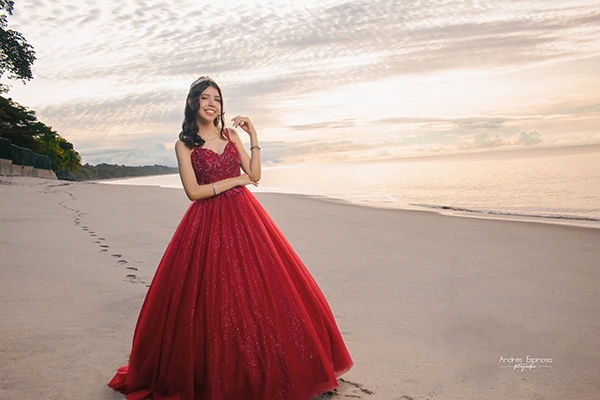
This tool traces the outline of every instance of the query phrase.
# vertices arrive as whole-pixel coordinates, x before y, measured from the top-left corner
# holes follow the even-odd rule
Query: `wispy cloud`
[[[275,83],[272,87],[277,94],[283,85],[294,90],[308,90],[312,84],[306,81],[310,76],[319,85],[351,82],[368,74],[371,79],[405,73],[420,73],[450,68],[504,66],[556,58],[597,53],[600,9],[591,6],[549,7],[543,2],[456,2],[434,1],[427,5],[386,0],[348,2],[327,7],[254,3],[241,6],[233,12],[228,8],[216,6],[207,11],[199,3],[172,5],[168,10],[151,1],[121,2],[112,7],[93,1],[79,7],[61,6],[64,0],[26,9],[32,22],[40,19],[66,34],[79,32],[82,37],[71,46],[58,43],[44,48],[59,56],[54,59],[55,68],[45,71],[51,79],[86,79],[102,77],[114,77],[127,82],[147,82],[146,78],[194,76],[200,71],[228,76],[238,75],[240,81],[252,83],[254,79],[244,79],[239,73],[266,74]],[[67,69],[61,67],[70,60],[77,61]],[[268,90],[263,80],[259,89]]]
[[[356,121],[353,119],[346,119],[338,121],[330,121],[310,124],[296,125],[289,125],[288,128],[295,130],[303,130],[326,129],[331,129],[351,127],[356,125]]]
[[[500,134],[484,131],[478,132],[470,136],[462,137],[453,143],[454,147],[459,150],[485,149],[509,146],[521,146],[534,145],[542,143],[541,135],[535,130],[531,130],[529,131],[524,131],[510,137],[505,138]]]

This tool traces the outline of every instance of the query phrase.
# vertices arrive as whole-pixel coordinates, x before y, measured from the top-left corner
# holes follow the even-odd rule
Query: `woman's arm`
[[[186,147],[182,141],[178,140],[175,145],[176,152],[179,168],[180,177],[186,194],[191,201],[207,198],[215,196],[213,184],[198,185],[191,161],[191,152],[193,151]],[[228,178],[215,183],[218,193],[224,192],[238,186],[252,183],[250,179],[245,175],[241,175],[237,177]]]
[[[241,156],[241,166],[245,173],[249,175],[251,180],[255,182],[259,181],[261,177],[261,168],[260,151],[256,150],[251,150],[251,158],[248,154],[239,136],[235,130],[231,128],[228,128],[229,133],[232,140],[235,144]],[[251,147],[258,145],[257,135],[255,131],[251,130],[250,137]]]

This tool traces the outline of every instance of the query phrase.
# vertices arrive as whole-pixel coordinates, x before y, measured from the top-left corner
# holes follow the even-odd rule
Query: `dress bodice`
[[[191,159],[197,182],[200,185],[212,183],[223,179],[240,176],[240,163],[241,157],[235,144],[231,139],[229,135],[228,129],[224,129],[224,134],[228,141],[223,151],[223,153],[219,154],[209,148],[195,147],[191,154]]]

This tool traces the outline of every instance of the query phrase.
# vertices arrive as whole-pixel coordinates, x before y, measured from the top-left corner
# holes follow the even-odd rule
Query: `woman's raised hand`
[[[239,115],[231,119],[232,123],[233,121],[234,128],[240,128],[249,134],[256,134],[255,128],[249,118],[247,117],[239,116]]]

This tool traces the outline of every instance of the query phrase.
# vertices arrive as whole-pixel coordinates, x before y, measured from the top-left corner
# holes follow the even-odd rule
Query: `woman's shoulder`
[[[176,152],[181,152],[183,151],[190,152],[194,149],[190,149],[183,141],[179,140],[178,139],[175,143],[175,148]]]
[[[225,128],[225,135],[229,138],[227,139],[235,141],[237,139],[238,135],[234,128]]]

